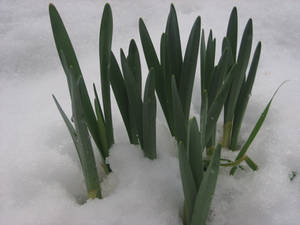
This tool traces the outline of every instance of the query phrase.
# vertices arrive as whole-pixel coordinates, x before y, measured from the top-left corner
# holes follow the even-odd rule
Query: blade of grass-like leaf
[[[204,30],[202,29],[201,39],[200,50],[200,60],[201,78],[200,76],[201,84],[201,91],[203,94],[203,91],[207,89],[207,86],[204,85],[206,84],[205,77],[205,64],[206,58],[205,60],[206,55],[206,51],[205,36]]]
[[[226,37],[228,38],[232,52],[233,58],[235,63],[236,57],[237,45],[237,41],[238,23],[237,11],[236,7],[234,7],[231,12],[229,22],[228,24]]]
[[[189,160],[194,179],[196,185],[196,189],[198,190],[200,186],[203,174],[202,156],[201,141],[201,136],[198,127],[196,119],[194,117],[189,121],[188,130],[188,148],[187,148],[189,156]]]
[[[201,26],[201,22],[200,17],[197,17],[197,18],[192,28],[187,45],[185,53],[184,60],[182,65],[182,69],[180,77],[180,81],[179,92],[180,95],[184,113],[185,116],[187,121],[189,118],[190,107],[193,87],[196,69],[198,55],[199,47],[200,36]]]
[[[80,93],[80,98],[82,105],[82,109],[84,114],[84,118],[86,122],[88,128],[97,146],[100,153],[104,160],[108,155],[108,149],[103,146],[102,143],[98,125],[97,120],[88,95],[85,84],[82,77],[80,77],[78,81],[78,85],[79,85],[78,89]]]
[[[196,198],[192,216],[191,225],[204,225],[206,224],[206,220],[208,215],[211,203],[215,190],[218,175],[219,171],[219,166],[221,151],[221,146],[222,145],[218,144],[208,168],[203,177],[200,187],[196,196]]]
[[[170,11],[168,17],[166,29],[165,34],[166,32],[166,39],[167,59],[168,57],[167,66],[168,66],[167,71],[167,75],[175,75],[177,88],[179,88],[180,84],[182,64],[182,56],[181,45],[180,36],[177,17],[175,8],[173,4],[171,4]]]
[[[212,103],[209,107],[208,111],[207,122],[205,139],[205,143],[208,143],[213,133],[214,129],[215,126],[220,114],[229,91],[233,77],[237,70],[238,69],[236,64],[235,64],[228,73],[230,74],[225,76],[227,78],[223,81],[219,91],[216,96]]]
[[[202,93],[202,99],[200,113],[200,139],[201,147],[201,151],[202,153],[205,147],[205,141],[207,121],[208,105],[208,101],[207,92],[205,89]]]
[[[208,37],[206,53],[205,62],[205,72],[204,74],[205,78],[203,79],[205,82],[204,86],[208,91],[208,99],[210,99],[210,91],[208,88],[210,87],[212,79],[212,74],[214,69],[215,59],[215,39],[213,39],[212,29],[211,31],[210,29],[209,37]],[[209,104],[210,106],[210,101]]]
[[[58,12],[53,4],[49,4],[49,12],[52,29],[55,42],[56,46],[62,66],[66,75],[69,88],[70,96],[72,96],[71,91],[72,93],[71,87],[72,89],[71,82],[71,76],[75,76],[75,78],[77,78],[82,75],[81,74],[80,68],[77,59],[71,42],[67,32],[60,16]],[[71,74],[69,68],[71,64],[73,68],[75,73]]]
[[[140,55],[139,57],[139,54],[138,49],[134,40],[132,39],[130,43],[128,55],[127,59],[129,67],[130,67],[137,84],[138,92],[141,97],[142,86],[141,73]]]
[[[100,27],[99,44],[100,69],[101,75],[101,83],[102,97],[104,114],[108,140],[108,147],[110,147],[114,142],[113,129],[111,111],[110,87],[109,80],[109,70],[110,58],[112,38],[113,26],[112,14],[111,9],[109,4],[107,3],[104,8]]]
[[[275,92],[269,101],[263,112],[260,116],[254,127],[247,140],[243,146],[241,150],[235,160],[235,161],[238,160],[244,156],[249,148],[249,147],[253,141],[257,134],[261,128],[265,120],[272,102],[276,94],[280,88],[285,82],[283,82],[276,90]]]
[[[186,125],[187,127],[187,122],[184,115],[182,106],[179,95],[176,83],[175,76],[172,76],[172,84],[171,82],[172,88],[172,98],[174,122],[174,132],[176,139],[178,142],[181,141],[185,144],[186,147],[187,143],[187,139],[186,141],[187,135],[186,130],[187,132]]]
[[[72,138],[74,144],[77,150],[78,153],[78,149],[77,136],[76,132],[72,124],[62,109],[59,103],[54,95],[52,95],[52,96],[59,111],[65,123]],[[78,155],[80,156],[79,153]],[[81,159],[80,160],[81,162]]]
[[[134,134],[136,128],[136,130],[139,140],[141,146],[143,149],[143,128],[142,123],[143,119],[142,112],[142,99],[141,99],[139,94],[138,93],[138,88],[134,78],[131,70],[129,66],[126,58],[123,51],[121,49],[121,61],[124,77],[124,81],[126,89],[128,95],[129,105],[129,118],[131,129],[131,130]]]
[[[156,150],[156,108],[155,87],[155,70],[151,69],[149,72],[146,83],[144,92],[143,113],[143,148],[145,156],[151,159],[155,159],[157,157]]]
[[[148,67],[149,71],[153,66],[155,69],[158,65],[159,67],[159,61],[154,47],[152,41],[150,37],[147,29],[143,20],[140,17],[139,22],[139,29],[140,37],[144,53],[145,57]]]
[[[255,78],[261,50],[261,43],[259,42],[256,48],[247,78],[247,80],[243,85],[237,102],[237,106],[235,110],[233,124],[232,133],[231,146],[230,146],[233,150],[237,149],[237,147],[238,137],[245,111],[250,97],[253,85]]]
[[[96,165],[93,151],[92,146],[85,119],[80,95],[79,84],[79,79],[71,79],[72,91],[72,109],[74,122],[75,126],[75,130],[77,131],[78,137],[78,148],[82,164],[81,163],[82,169],[84,174],[89,198],[95,198],[97,197],[101,198],[101,193]],[[70,69],[73,74],[72,67]]]
[[[241,70],[241,74],[244,74],[246,71],[248,64],[250,56],[252,44],[253,34],[253,28],[252,19],[249,19],[247,23],[244,31],[243,34],[240,46],[237,62],[240,66]]]
[[[128,136],[131,144],[138,144],[138,141],[136,135],[132,135],[131,127],[130,122],[129,107],[129,103],[128,96],[123,77],[121,72],[117,61],[113,53],[111,51],[111,58],[110,77],[110,81],[120,112],[127,131]]]
[[[191,168],[189,161],[187,157],[187,152],[185,148],[185,144],[183,142],[179,142],[178,145],[178,149],[179,153],[178,154],[180,170],[182,184],[183,186],[183,190],[184,194],[186,215],[185,216],[185,224],[190,224],[194,206],[194,203],[197,191]]]

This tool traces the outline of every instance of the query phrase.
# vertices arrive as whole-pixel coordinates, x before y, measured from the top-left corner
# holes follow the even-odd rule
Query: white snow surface
[[[55,48],[48,15],[48,0],[0,0],[0,6],[0,141],[0,225],[180,225],[183,199],[175,142],[170,135],[160,108],[157,120],[157,137],[158,159],[153,161],[146,159],[138,147],[130,145],[116,103],[113,101],[113,118],[116,143],[111,150],[110,161],[113,173],[103,180],[104,200],[90,200],[82,204],[86,196],[84,182],[74,146],[67,130],[50,95],[55,94],[67,114],[70,115],[70,103],[66,80]],[[256,81],[241,133],[242,140],[246,139],[260,114],[275,90],[285,80],[290,80],[281,89],[275,99],[262,129],[249,150],[249,154],[259,166],[258,172],[240,171],[233,177],[228,175],[228,169],[221,168],[208,225],[300,225],[300,219],[300,82],[300,1],[290,0],[254,0],[250,1],[222,0],[191,1],[174,0],[180,25],[182,46],[185,46],[192,25],[197,15],[201,16],[201,23],[207,34],[209,29],[213,29],[219,50],[222,38],[225,34],[230,12],[233,6],[237,6],[239,18],[239,34],[242,31],[248,18],[254,18],[254,45],[261,39],[263,48]],[[85,0],[59,1],[53,1],[60,13],[67,28],[77,54],[88,88],[95,82],[99,90],[98,34],[101,15],[105,2],[101,0]],[[146,65],[142,53],[138,32],[138,18],[143,17],[157,49],[161,33],[164,29],[171,1],[123,0],[113,0],[109,2],[113,10],[114,22],[113,50],[118,57],[120,47],[127,51],[130,38],[136,39],[142,57],[144,76],[146,72]],[[199,105],[199,73],[198,71],[194,89],[192,114],[197,116]],[[289,175],[293,171],[299,172],[294,180],[290,182]],[[223,151],[225,155],[231,155]]]

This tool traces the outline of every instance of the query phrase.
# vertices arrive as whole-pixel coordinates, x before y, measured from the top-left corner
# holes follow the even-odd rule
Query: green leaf
[[[159,66],[159,61],[154,47],[152,41],[150,37],[147,29],[143,20],[140,17],[139,22],[139,29],[140,37],[144,53],[145,57],[148,67],[149,71],[152,67],[155,68],[158,66]]]
[[[78,84],[78,89],[80,93],[80,98],[82,106],[82,109],[84,116],[85,121],[90,132],[96,144],[103,159],[106,159],[109,155],[107,146],[104,147],[101,140],[101,137],[96,117],[93,110],[84,81],[82,77],[80,77],[77,84]]]
[[[101,24],[100,28],[99,45],[100,67],[101,77],[101,83],[102,97],[105,120],[107,132],[108,142],[109,148],[114,142],[113,129],[111,111],[110,89],[109,78],[109,70],[110,58],[112,39],[113,26],[112,15],[111,9],[109,4],[107,3],[104,8],[102,16]]]
[[[191,167],[187,157],[187,153],[185,148],[184,143],[180,142],[178,144],[178,149],[179,153],[178,154],[180,170],[182,185],[183,185],[183,189],[185,202],[185,209],[187,214],[185,217],[186,223],[184,224],[190,224],[190,223],[192,216],[194,205],[194,203],[197,191],[195,182],[193,176]]]
[[[228,76],[227,74],[225,79],[222,83],[221,87],[212,103],[209,107],[208,111],[207,122],[205,140],[206,144],[214,133],[214,128],[218,119],[225,102],[226,98],[227,98],[231,83],[235,73],[236,73],[237,68],[236,64],[235,64],[228,73],[230,74]]]
[[[252,61],[249,72],[247,77],[247,81],[243,83],[240,94],[237,101],[237,106],[235,110],[233,123],[232,134],[231,145],[231,149],[237,149],[237,145],[239,132],[241,127],[241,125],[247,106],[251,93],[254,82],[256,75],[257,68],[260,56],[261,50],[261,43],[259,42],[256,48]]]
[[[206,53],[205,60],[205,70],[204,77],[203,79],[205,83],[204,86],[208,91],[208,99],[210,99],[210,90],[208,89],[211,85],[213,70],[214,70],[215,58],[215,48],[216,42],[214,38],[213,37],[212,30],[210,30],[209,37],[208,37]],[[210,106],[210,101],[209,104]]]
[[[184,115],[182,106],[177,88],[176,83],[175,76],[172,76],[172,84],[171,82],[172,88],[172,98],[174,122],[174,133],[176,138],[178,142],[181,141],[185,144],[185,147],[187,145],[187,141],[186,139],[187,135],[186,130],[187,122]]]
[[[156,108],[155,87],[155,70],[153,69],[152,68],[149,72],[146,82],[144,93],[143,112],[143,148],[145,156],[151,159],[155,159],[157,157],[156,148]]]
[[[221,150],[221,145],[219,144],[216,149],[214,153],[213,157],[206,172],[205,173],[198,192],[196,196],[196,198],[192,216],[191,225],[205,225],[206,223],[207,216],[208,216],[211,203],[214,194],[217,181],[217,179],[219,171],[219,166]]]
[[[94,83],[93,85],[94,93],[95,97],[94,102],[97,119],[97,123],[100,135],[100,138],[103,148],[108,150],[103,150],[108,152],[106,153],[109,153],[108,145],[108,141],[106,131],[106,127],[104,118],[103,113],[99,99],[98,94]]]
[[[201,91],[203,94],[203,91],[207,89],[206,82],[205,70],[206,52],[205,35],[203,28],[202,30],[201,40],[200,49],[200,61],[201,77]]]
[[[208,101],[207,92],[205,89],[202,93],[202,99],[200,113],[200,138],[201,148],[201,152],[203,152],[205,148],[205,144],[206,130],[207,123],[208,105]]]
[[[136,81],[139,95],[141,96],[142,86],[141,71],[141,67],[139,54],[138,49],[134,40],[132,39],[130,43],[128,55],[127,59],[129,67],[131,68],[133,75]]]
[[[192,28],[187,45],[186,49],[183,63],[182,67],[180,83],[179,89],[179,93],[181,98],[181,100],[183,107],[185,117],[186,115],[186,120],[188,120],[189,116],[193,87],[195,75],[197,62],[199,47],[200,38],[201,24],[200,17],[197,17],[197,18]]]
[[[129,114],[131,130],[132,133],[135,133],[135,129],[136,129],[139,140],[142,148],[143,148],[143,128],[142,123],[143,119],[142,112],[142,99],[141,99],[139,94],[138,93],[138,88],[136,83],[132,72],[129,66],[126,58],[122,50],[121,51],[121,61],[124,77],[124,81],[126,89],[128,95],[129,105]]]
[[[276,94],[280,88],[285,82],[283,82],[276,90],[275,92],[269,101],[263,112],[260,116],[254,127],[247,140],[244,144],[235,160],[236,161],[243,157],[246,153],[249,147],[255,138],[257,134],[261,128],[265,120],[272,102]]]
[[[132,135],[129,111],[129,103],[128,96],[126,88],[123,77],[116,59],[113,53],[111,51],[111,60],[110,77],[110,81],[114,94],[116,100],[122,117],[124,123],[126,128],[129,139],[131,144],[137,144],[138,142],[136,135],[132,136]]]
[[[236,59],[237,43],[238,22],[237,11],[236,7],[234,7],[231,12],[229,22],[228,24],[226,37],[228,38],[232,52],[232,54],[235,62]]]
[[[178,88],[179,88],[181,76],[182,62],[182,56],[181,45],[180,36],[177,18],[176,11],[173,4],[171,4],[170,10],[167,22],[166,31],[165,30],[166,36],[167,62],[166,67],[167,65],[166,71],[167,69],[167,76],[175,75],[176,84]]]
[[[65,73],[66,75],[69,88],[70,95],[72,97],[71,91],[72,93],[71,77],[74,76],[74,80],[81,76],[81,72],[72,44],[70,40],[67,32],[60,16],[58,12],[53,4],[49,4],[49,10],[50,20],[52,28],[54,38],[58,54]],[[72,74],[70,70],[70,66],[72,66],[73,70],[74,73]]]
[[[251,52],[252,43],[253,35],[253,30],[252,19],[249,19],[247,23],[244,31],[243,34],[239,51],[237,62],[240,66],[241,70],[241,74],[245,74],[248,64]]]
[[[201,137],[197,123],[196,119],[194,117],[189,121],[188,130],[188,145],[187,149],[188,151],[191,168],[196,185],[197,189],[200,187],[201,182],[203,174],[202,156],[201,141]]]

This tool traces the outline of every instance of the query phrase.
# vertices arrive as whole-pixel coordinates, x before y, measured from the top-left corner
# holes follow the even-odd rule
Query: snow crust
[[[25,225],[81,225],[177,225],[181,224],[181,210],[183,203],[183,196],[179,173],[175,141],[171,138],[160,108],[157,120],[158,160],[152,161],[144,158],[139,148],[128,144],[127,136],[116,104],[112,103],[116,143],[111,150],[110,162],[114,172],[102,181],[105,199],[101,200],[90,200],[84,204],[85,196],[84,183],[76,153],[70,137],[51,97],[52,92],[57,97],[65,111],[70,115],[70,104],[66,80],[56,52],[48,16],[48,0],[1,0],[0,5],[0,119],[0,225]],[[239,32],[241,33],[248,18],[253,18],[254,26],[254,44],[261,40],[263,45],[261,59],[253,92],[242,129],[242,140],[246,139],[268,100],[282,81],[290,80],[279,92],[273,103],[263,128],[248,153],[259,166],[258,172],[240,171],[233,177],[229,177],[227,169],[222,168],[220,174],[208,224],[215,225],[298,225],[300,220],[300,119],[299,115],[300,83],[299,77],[300,47],[300,2],[291,0],[250,1],[216,0],[207,1],[173,0],[177,11],[181,33],[182,44],[185,46],[192,25],[197,15],[201,15],[201,23],[207,34],[210,28],[214,31],[217,41],[217,49],[220,49],[221,38],[224,36],[230,12],[233,6],[237,5],[239,17]],[[60,1],[53,1],[62,16],[71,38],[88,87],[95,81],[99,90],[98,32],[104,1],[86,0]],[[114,31],[113,50],[117,56],[120,48],[127,50],[130,39],[135,38],[140,48],[138,32],[138,18],[143,17],[156,47],[166,22],[170,1],[122,0],[110,0],[114,18]],[[195,82],[192,114],[197,115],[199,108],[199,72]],[[298,174],[291,182],[288,176],[295,170]],[[144,75],[146,71],[146,65],[142,56]]]

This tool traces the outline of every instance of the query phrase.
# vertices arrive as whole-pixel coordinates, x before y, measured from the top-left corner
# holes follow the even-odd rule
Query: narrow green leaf
[[[80,95],[79,84],[79,79],[71,79],[72,93],[72,107],[73,117],[75,128],[78,138],[78,149],[79,157],[81,160],[81,164],[86,183],[87,190],[90,197],[90,193],[94,193],[92,197],[101,196],[100,191],[99,180],[95,160],[94,156],[91,142],[86,123],[82,104]],[[71,73],[76,73],[72,69],[70,66]],[[74,78],[74,76],[71,77]]]
[[[134,40],[132,39],[130,43],[128,55],[127,59],[129,67],[130,67],[137,84],[138,92],[141,97],[142,86],[141,71],[140,57],[139,54],[138,49]]]
[[[250,168],[254,171],[258,170],[258,168],[257,164],[253,161],[247,156],[245,159],[245,161]]]
[[[156,148],[156,108],[155,87],[155,70],[153,69],[152,68],[149,72],[146,82],[144,93],[143,112],[143,148],[145,156],[151,159],[155,159],[157,157]]]
[[[121,61],[124,77],[124,81],[126,89],[128,95],[129,105],[129,114],[131,130],[133,132],[135,132],[135,128],[136,129],[139,140],[142,148],[143,148],[143,128],[142,123],[143,119],[142,112],[142,99],[141,99],[139,94],[138,93],[138,88],[134,78],[131,70],[129,66],[126,58],[122,50],[121,51]]]
[[[223,81],[219,91],[216,96],[212,103],[209,107],[208,111],[207,122],[205,140],[206,144],[214,133],[214,128],[218,119],[222,109],[225,101],[227,97],[234,74],[238,68],[237,68],[236,64],[235,64],[228,73],[230,75],[226,75],[226,79]]]
[[[172,98],[174,122],[174,133],[176,138],[178,142],[181,141],[185,144],[185,147],[187,145],[187,141],[186,139],[187,135],[186,131],[187,122],[184,115],[182,106],[177,88],[176,83],[175,76],[172,76],[172,84],[171,82],[172,88]]]
[[[179,153],[178,154],[180,170],[182,185],[183,185],[183,189],[185,202],[185,208],[187,215],[185,215],[186,223],[186,224],[190,224],[190,223],[192,216],[194,205],[194,203],[197,191],[196,185],[193,176],[191,167],[189,161],[187,157],[187,152],[185,148],[185,144],[179,141],[178,145],[178,149]]]
[[[201,92],[204,93],[202,92],[209,87],[205,86],[207,82],[206,81],[205,73],[206,69],[205,70],[206,58],[206,51],[205,34],[203,28],[202,30],[200,52],[200,60],[201,78],[200,76],[201,84]]]
[[[171,4],[170,11],[168,17],[166,29],[165,34],[166,32],[166,39],[167,59],[168,59],[167,64],[167,75],[175,75],[177,88],[179,88],[181,76],[182,62],[182,56],[181,45],[180,36],[176,11],[173,4]]]
[[[194,117],[189,121],[188,132],[188,146],[187,150],[188,150],[190,164],[193,175],[196,184],[197,190],[200,186],[203,174],[202,156],[201,141],[201,137],[197,123],[196,119]]]
[[[49,4],[49,12],[52,29],[55,42],[56,46],[62,66],[66,75],[69,88],[70,96],[72,96],[71,91],[72,93],[71,76],[75,76],[74,79],[77,79],[80,75],[81,77],[81,71],[77,60],[76,55],[69,37],[61,18],[58,12],[53,4]],[[72,75],[69,68],[71,65],[73,68],[74,73]]]
[[[100,27],[99,44],[100,69],[101,75],[101,85],[102,95],[103,107],[107,132],[108,142],[109,148],[114,142],[113,129],[111,111],[110,89],[109,78],[109,70],[110,58],[112,39],[113,25],[112,14],[111,9],[109,4],[107,3],[104,8]]]
[[[219,144],[216,149],[214,153],[213,157],[206,172],[205,173],[198,192],[196,196],[196,198],[192,216],[191,225],[205,225],[206,223],[207,216],[208,216],[211,203],[214,194],[217,181],[217,179],[219,171],[219,166],[221,150],[221,145]]]
[[[72,138],[74,144],[78,152],[78,150],[77,135],[75,130],[72,124],[62,109],[59,103],[54,95],[52,95],[52,96],[59,111],[65,123]],[[81,159],[80,160],[81,162]]]
[[[123,77],[121,72],[117,61],[113,53],[111,51],[111,58],[110,77],[110,81],[114,94],[116,100],[122,117],[124,123],[126,128],[129,139],[131,144],[137,144],[138,142],[136,137],[134,134],[134,138],[132,135],[130,122],[129,107],[129,103],[128,96]]]
[[[191,101],[195,75],[198,55],[200,38],[201,24],[200,16],[199,18],[198,16],[192,28],[187,45],[186,49],[183,63],[182,67],[180,84],[179,89],[179,93],[181,98],[182,106],[183,104],[184,115],[186,116],[186,120],[188,120],[189,116]]]
[[[202,153],[205,147],[206,128],[207,124],[208,105],[208,101],[207,92],[205,89],[202,94],[202,99],[200,113],[200,135],[201,151]]]
[[[208,37],[206,54],[205,61],[205,74],[204,72],[205,78],[202,80],[206,81],[204,85],[208,91],[208,97],[210,100],[210,92],[208,88],[211,86],[212,76],[212,74],[214,69],[215,59],[215,39],[213,38],[213,34],[211,29]],[[210,106],[210,103],[209,104]]]
[[[244,31],[243,34],[240,46],[237,62],[240,66],[241,70],[241,74],[244,74],[246,71],[248,64],[251,52],[252,43],[253,35],[253,30],[252,19],[249,19],[247,23]]]
[[[82,105],[82,109],[84,114],[84,118],[88,128],[100,152],[100,153],[104,159],[109,156],[108,155],[108,149],[103,146],[101,140],[101,136],[100,134],[98,125],[97,120],[88,95],[84,81],[82,77],[79,78],[77,85],[78,83],[78,87],[80,94],[80,98]]]
[[[265,120],[272,102],[276,94],[280,88],[285,82],[283,82],[276,90],[272,97],[269,101],[263,112],[260,116],[254,127],[247,140],[244,144],[235,160],[235,161],[238,160],[243,157],[246,153],[249,147],[255,138],[257,134],[261,128]]]
[[[237,41],[238,23],[237,11],[236,7],[234,7],[231,12],[229,22],[228,24],[226,37],[228,38],[232,52],[233,57],[235,63],[236,57],[237,45]]]
[[[154,47],[152,41],[150,37],[147,29],[143,20],[140,17],[139,22],[139,29],[140,37],[144,53],[145,57],[148,67],[149,71],[152,67],[155,68],[158,66],[159,66],[159,61]]]
[[[237,103],[237,106],[235,110],[233,123],[232,134],[231,145],[231,149],[235,150],[237,147],[238,138],[242,122],[247,106],[251,93],[254,82],[256,75],[257,68],[260,56],[261,50],[261,43],[259,42],[256,48],[252,61],[249,72],[247,77],[247,81],[243,84]]]

